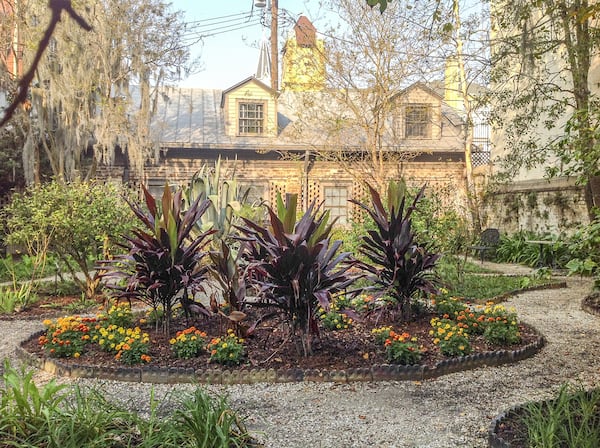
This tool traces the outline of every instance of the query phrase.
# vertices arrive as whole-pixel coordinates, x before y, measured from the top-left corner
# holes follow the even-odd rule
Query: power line
[[[251,17],[253,16],[248,15],[240,17],[233,18],[217,21],[213,21],[210,23],[205,23],[189,22],[184,25],[188,26],[192,26],[195,28],[208,28],[216,26],[227,23],[236,22],[241,23],[249,21],[253,18]]]
[[[247,12],[241,12],[239,13],[222,16],[212,18],[195,20],[196,21],[186,22],[187,23],[192,24],[197,23],[201,23],[226,19],[233,17],[237,17],[242,16],[250,17],[252,14],[246,11]]]
[[[199,40],[206,37],[210,37],[234,31],[256,26],[260,24],[260,20],[256,18],[256,20],[248,22],[242,23],[238,23],[210,29],[199,32],[195,31],[187,34],[184,34],[182,40],[185,41],[195,40]]]

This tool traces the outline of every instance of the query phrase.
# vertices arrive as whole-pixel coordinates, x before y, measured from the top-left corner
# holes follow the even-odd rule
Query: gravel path
[[[600,359],[597,354],[600,337],[600,319],[580,310],[580,301],[591,291],[591,281],[569,277],[567,289],[535,291],[522,293],[505,304],[516,308],[521,319],[537,327],[547,338],[548,344],[534,357],[513,365],[472,370],[421,382],[393,382],[338,384],[328,383],[308,383],[211,386],[213,390],[228,393],[232,406],[246,416],[248,425],[268,447],[287,448],[299,447],[324,448],[328,447],[473,448],[487,446],[487,431],[492,418],[507,408],[526,401],[547,398],[566,380],[579,381],[587,386],[600,384]],[[147,407],[151,386],[157,397],[164,397],[165,410],[176,404],[168,395],[171,391],[192,391],[191,385],[154,385],[85,380],[79,380],[81,384],[102,387],[106,394],[143,412]],[[40,324],[24,321],[0,322],[0,357],[13,357],[14,346],[20,338],[40,328]],[[507,273],[524,273],[523,267],[501,267]],[[40,380],[45,380],[45,374],[40,374]]]

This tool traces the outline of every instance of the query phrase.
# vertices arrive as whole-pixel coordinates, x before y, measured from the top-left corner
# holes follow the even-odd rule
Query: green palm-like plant
[[[219,158],[212,168],[205,164],[193,175],[189,186],[185,191],[184,199],[187,205],[193,203],[199,196],[210,200],[210,204],[205,212],[196,223],[197,229],[201,232],[211,229],[215,230],[213,237],[216,246],[220,247],[220,241],[227,240],[230,235],[236,212],[240,210],[246,201],[249,193],[249,189],[243,192],[235,179],[235,168],[229,179],[223,179],[221,175],[221,159]]]
[[[348,272],[352,265],[349,253],[337,253],[342,241],[330,242],[330,234],[333,223],[328,224],[329,215],[327,211],[320,214],[313,203],[296,224],[297,195],[288,195],[286,205],[278,195],[277,213],[267,206],[270,223],[270,227],[265,227],[244,218],[245,226],[239,228],[246,243],[243,248],[243,255],[249,263],[247,281],[258,286],[260,299],[259,305],[274,308],[283,314],[285,320],[290,325],[292,338],[299,337],[304,356],[312,353],[312,338],[318,334],[317,319],[317,311],[319,307],[328,309],[332,295],[344,290],[357,279]]]
[[[411,217],[419,200],[423,197],[425,186],[420,189],[411,206],[405,208],[406,196],[406,187],[404,183],[391,181],[388,186],[387,197],[387,209],[383,204],[380,195],[374,188],[367,184],[371,198],[371,206],[354,200],[350,200],[363,209],[373,218],[376,228],[368,231],[358,249],[372,263],[365,263],[364,268],[369,273],[368,277],[373,284],[373,289],[382,294],[387,294],[395,299],[401,320],[409,320],[411,311],[411,301],[417,292],[436,292],[433,269],[441,254],[430,253],[425,245],[415,241],[415,234],[411,227]]]
[[[133,236],[124,235],[125,243],[121,245],[127,249],[128,253],[103,263],[107,271],[106,276],[124,279],[125,285],[114,284],[115,295],[120,298],[137,299],[149,305],[156,311],[161,307],[163,312],[163,329],[168,334],[170,330],[170,321],[173,307],[178,300],[187,299],[188,295],[203,290],[203,283],[207,277],[208,267],[200,261],[208,254],[203,249],[210,241],[210,235],[215,231],[207,230],[192,238],[191,233],[195,224],[210,205],[209,201],[198,197],[182,214],[182,190],[173,194],[166,184],[159,207],[147,189],[143,186],[146,208],[136,203],[129,202],[130,207],[144,228],[133,230]]]

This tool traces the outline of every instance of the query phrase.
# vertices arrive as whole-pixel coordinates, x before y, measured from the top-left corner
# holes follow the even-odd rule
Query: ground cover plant
[[[54,357],[84,365],[115,367],[121,365],[149,365],[206,369],[210,364],[216,368],[333,368],[341,369],[388,363],[433,365],[444,358],[519,346],[537,339],[536,333],[520,322],[515,312],[498,304],[474,305],[443,292],[438,295],[430,296],[415,313],[409,322],[386,319],[380,308],[388,306],[386,299],[364,294],[334,299],[329,312],[320,311],[316,323],[319,333],[312,356],[306,356],[290,341],[285,322],[275,316],[263,320],[248,337],[238,337],[236,324],[219,313],[199,316],[191,323],[185,317],[182,309],[177,307],[171,321],[176,335],[170,338],[161,331],[156,331],[150,312],[132,314],[127,303],[111,306],[109,310],[92,317],[71,316],[45,320],[46,332],[36,340],[27,341],[25,349],[43,356]],[[262,309],[247,308],[248,319],[259,318]]]
[[[148,417],[142,417],[137,413],[107,400],[99,390],[57,384],[54,379],[39,387],[33,380],[33,372],[15,369],[5,362],[0,389],[0,447],[22,448],[31,447],[64,448],[99,447],[115,448],[128,447],[135,448],[168,447],[223,448],[256,446],[241,417],[229,407],[226,397],[211,395],[201,388],[196,388],[193,393],[179,398],[181,404],[170,414],[161,413],[161,400],[156,399],[153,394],[149,398],[150,413]]]
[[[549,272],[538,270],[530,275],[512,276],[506,276],[484,269],[477,263],[468,263],[458,266],[452,256],[443,256],[437,264],[436,271],[439,277],[439,283],[454,296],[466,298],[471,301],[483,303],[488,300],[497,297],[502,297],[509,293],[528,287],[535,287],[550,284],[552,279]]]
[[[586,390],[580,385],[576,385],[565,383],[559,390],[552,399],[541,402],[531,402],[509,412],[497,428],[496,435],[509,442],[511,447],[518,448],[538,447],[543,448],[568,447],[589,448],[600,446],[600,389]]]

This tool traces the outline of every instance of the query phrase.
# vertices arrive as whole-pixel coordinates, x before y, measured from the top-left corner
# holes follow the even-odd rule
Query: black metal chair
[[[467,252],[472,251],[476,253],[479,253],[479,257],[482,263],[483,263],[486,252],[494,253],[499,243],[500,239],[500,234],[498,229],[492,228],[488,228],[481,233],[479,243],[475,245],[467,246]]]

